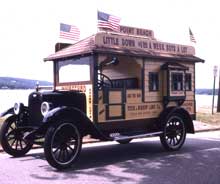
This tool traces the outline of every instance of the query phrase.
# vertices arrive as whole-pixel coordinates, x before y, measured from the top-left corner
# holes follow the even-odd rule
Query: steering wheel
[[[110,78],[107,76],[101,73],[98,73],[98,89],[102,89],[106,87],[107,88],[112,88],[113,84]]]

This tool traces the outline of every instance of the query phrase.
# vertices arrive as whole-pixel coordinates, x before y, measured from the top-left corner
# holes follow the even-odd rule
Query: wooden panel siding
[[[109,117],[115,117],[122,116],[122,106],[120,105],[109,105]]]
[[[132,104],[133,103],[141,103],[142,101],[142,90],[126,90],[126,103]]]
[[[163,106],[161,102],[152,102],[154,103],[149,103],[131,104],[126,104],[125,110],[126,118],[127,119],[133,119],[150,118],[154,118],[159,116],[159,115],[162,111],[163,110]]]
[[[187,100],[183,103],[182,107],[186,109],[190,114],[195,114],[195,106],[194,101]]]
[[[163,78],[161,69],[161,65],[165,63],[164,62],[156,61],[149,61],[145,60],[144,69],[144,87],[144,95],[145,102],[151,102],[158,101],[162,101],[162,88]],[[155,72],[159,74],[159,91],[149,91],[149,73],[151,72]]]
[[[120,91],[109,91],[109,104],[117,104],[122,103],[122,92]]]

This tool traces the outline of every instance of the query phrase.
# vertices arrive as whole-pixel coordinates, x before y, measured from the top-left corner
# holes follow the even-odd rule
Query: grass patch
[[[213,115],[210,113],[201,112],[197,112],[197,118],[196,118],[197,120],[208,124],[215,125],[220,125],[220,113],[214,113]]]

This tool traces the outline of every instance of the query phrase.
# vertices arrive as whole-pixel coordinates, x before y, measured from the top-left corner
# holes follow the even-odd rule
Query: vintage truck
[[[170,152],[180,149],[185,141],[186,133],[194,133],[193,121],[196,117],[195,102],[195,63],[205,61],[195,56],[195,47],[158,41],[154,36],[153,31],[129,27],[122,27],[121,32],[100,32],[87,38],[70,45],[57,44],[55,53],[47,57],[43,61],[53,62],[54,80],[52,91],[39,91],[39,86],[29,97],[27,107],[22,103],[18,103],[0,115],[7,117],[1,128],[0,141],[5,152],[16,157],[24,155],[32,148],[33,144],[39,144],[43,145],[45,157],[50,165],[58,169],[63,169],[71,167],[80,155],[83,137],[88,135],[93,138],[103,141],[116,141],[121,144],[129,143],[132,139],[153,136],[159,136],[163,147]]]

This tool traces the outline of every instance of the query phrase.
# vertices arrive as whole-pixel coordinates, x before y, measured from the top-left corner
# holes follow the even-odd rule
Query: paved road
[[[187,140],[183,148],[179,152],[168,153],[163,150],[157,138],[137,140],[127,145],[120,145],[116,143],[97,143],[84,145],[80,160],[74,169],[70,169],[64,172],[59,172],[49,166],[44,158],[42,149],[34,150],[22,158],[12,158],[6,154],[0,154],[0,162],[1,166],[0,173],[0,184],[7,184],[67,184],[78,183],[82,184],[87,183],[112,183],[116,184],[121,183],[132,184],[132,183],[155,184],[220,184],[220,131],[215,132],[199,133],[192,135],[188,135]]]

